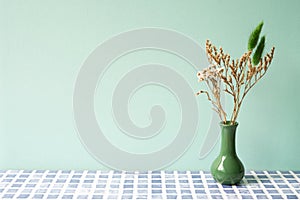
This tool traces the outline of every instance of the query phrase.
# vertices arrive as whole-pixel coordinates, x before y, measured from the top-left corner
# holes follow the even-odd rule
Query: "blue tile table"
[[[215,182],[212,178],[209,172],[201,171],[160,171],[138,172],[112,171],[94,171],[84,170],[82,171],[68,170],[3,170],[0,173],[0,199],[300,199],[300,171],[248,171],[245,176],[240,185],[228,186],[223,186]]]

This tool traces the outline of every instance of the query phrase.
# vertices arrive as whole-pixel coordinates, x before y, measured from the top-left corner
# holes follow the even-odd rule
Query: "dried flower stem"
[[[206,51],[210,65],[209,67],[198,73],[199,81],[205,80],[211,93],[215,99],[210,98],[209,92],[205,91],[201,91],[196,94],[206,93],[208,99],[213,103],[214,109],[218,114],[222,121],[226,122],[226,118],[227,114],[223,109],[220,99],[220,89],[221,81],[224,82],[225,87],[224,91],[233,97],[233,111],[230,119],[231,123],[235,123],[241,107],[243,100],[250,90],[266,73],[270,64],[271,64],[274,54],[274,46],[268,54],[261,59],[257,65],[253,65],[251,58],[252,52],[251,50],[243,54],[241,58],[235,60],[231,59],[230,55],[224,53],[222,48],[220,46],[219,50],[207,39],[206,46]]]

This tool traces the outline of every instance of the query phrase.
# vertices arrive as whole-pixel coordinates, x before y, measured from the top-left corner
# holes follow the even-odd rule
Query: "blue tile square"
[[[90,179],[94,179],[95,177],[95,175],[89,174],[87,174],[85,178]]]
[[[142,174],[144,175],[138,175],[138,178],[146,178],[144,179],[148,178],[148,175],[147,174]]]
[[[22,186],[22,184],[12,184],[11,188],[12,187],[18,187],[18,188]]]
[[[202,183],[202,180],[193,180],[193,183]]]
[[[252,199],[254,198],[250,195],[241,195],[242,197],[242,199]]]
[[[259,190],[255,189],[253,190],[254,194],[264,194],[264,191],[259,189],[257,189]]]
[[[181,194],[191,194],[191,191],[189,190],[181,190]]]
[[[266,190],[269,192],[267,193],[274,194],[280,193],[276,190]]]
[[[133,185],[126,185],[126,184],[122,187],[125,188],[133,188]]]
[[[244,177],[247,179],[254,179],[256,178],[252,175],[245,175]]]
[[[145,184],[138,184],[137,187],[140,188],[147,188],[149,186]]]
[[[277,179],[281,179],[281,176],[279,175],[271,175],[272,178]]]
[[[182,199],[193,199],[192,195],[182,195]]]
[[[267,179],[269,178],[265,175],[258,175],[256,176],[260,179]]]
[[[152,192],[153,194],[157,194],[160,193],[158,194],[162,193],[162,190],[157,189],[153,189]]]
[[[235,191],[233,190],[225,190],[224,189],[225,193],[230,194],[235,194]]]
[[[110,188],[119,188],[120,185],[116,184],[112,184],[111,186],[110,184]]]
[[[5,194],[4,193],[3,198],[12,199],[13,198],[15,194]]]
[[[250,194],[250,191],[247,189],[238,189],[239,193],[242,194]]]
[[[277,174],[277,171],[268,171],[268,174]]]
[[[57,170],[51,170],[47,173],[57,173],[59,171]]]
[[[72,199],[73,197],[73,195],[69,194],[71,195],[64,195],[63,194],[62,199]]]
[[[36,194],[32,197],[35,199],[42,199],[44,196],[44,194]]]
[[[265,195],[256,195],[256,198],[259,199],[267,199],[269,198]]]
[[[70,183],[79,183],[81,181],[78,179],[72,179],[71,178]]]
[[[206,194],[206,192],[207,191],[203,190],[196,189],[195,192],[197,194]]]
[[[122,199],[132,199],[134,197],[131,195],[124,195],[123,194]]]
[[[167,183],[166,188],[175,188],[175,185],[169,184],[168,185]]]
[[[88,199],[88,195],[79,195],[75,198],[78,199]]]
[[[287,197],[286,195],[287,199],[297,199],[299,198],[295,195],[287,195]]]
[[[289,189],[284,189],[281,191],[285,194],[293,194],[293,191]]]
[[[188,183],[188,180],[179,180],[179,183]]]
[[[67,187],[70,188],[77,188],[78,186],[78,184],[68,184]]]
[[[200,184],[196,184],[195,183],[194,188],[204,188],[204,185]],[[211,186],[211,188],[212,188],[212,187]]]
[[[147,193],[148,191],[149,190],[141,189],[143,190],[138,190],[138,193]]]
[[[112,199],[113,200],[118,199],[118,195],[108,195],[107,199]]]
[[[172,193],[178,193],[176,192],[178,191],[174,190],[167,189],[166,192],[167,194]]]
[[[65,183],[66,181],[66,179],[58,179],[57,178],[56,183]]]
[[[47,191],[47,189],[38,189],[37,188],[36,193],[46,193]]]
[[[0,182],[10,182],[8,183],[12,182],[13,179],[4,179]]]
[[[16,198],[20,199],[19,198],[23,199],[24,197],[24,199],[29,197],[31,195],[29,194],[21,194]]]
[[[64,190],[64,193],[68,193],[71,194],[75,192],[77,190],[73,189],[68,189]]]
[[[167,199],[177,199],[177,195],[167,195]]]
[[[216,189],[209,190],[210,193],[215,194],[220,194],[221,192],[221,191],[217,189]]]
[[[159,200],[163,199],[162,195],[154,194],[156,195],[152,195],[151,198],[152,199],[161,199]]]
[[[256,175],[257,174],[264,174],[264,172],[262,171],[254,171]]]
[[[217,187],[219,186],[210,184],[209,183],[208,188],[219,188]]]
[[[296,180],[290,179],[286,180],[290,183],[300,183]]]
[[[61,189],[52,189],[51,188],[50,193],[60,193]]]
[[[8,188],[7,193],[15,193],[19,190],[17,189],[9,189]]]
[[[47,199],[57,199],[59,195],[57,195],[49,194],[47,197]]]
[[[123,194],[132,194],[133,192],[133,190],[123,190]]]
[[[107,186],[103,184],[98,184],[97,183],[96,188],[105,188]]]
[[[52,179],[46,179],[42,180],[42,183],[50,183],[54,180]]]
[[[44,173],[46,171],[44,170],[36,170],[35,173]]]
[[[277,183],[285,183],[285,181],[281,179],[275,179],[274,182]]]
[[[103,195],[94,195],[93,194],[92,199],[103,199]]]
[[[212,199],[223,199],[222,195],[211,195]]]
[[[264,185],[265,188],[276,188],[272,185]]]
[[[282,199],[284,198],[280,195],[271,195],[272,199]]]
[[[8,174],[4,177],[9,178],[15,178],[17,174]]]
[[[165,183],[175,183],[175,180],[171,179],[173,180],[168,179],[170,180],[165,180]]]
[[[152,178],[155,178],[160,179],[161,177],[161,175],[152,175]]]
[[[32,189],[28,189],[26,188],[24,189],[23,189],[21,193],[31,193],[32,191]]]
[[[288,171],[279,171],[283,174],[290,174],[290,172]]]
[[[90,184],[82,184],[82,186],[80,187],[85,188],[91,188],[93,186]]]
[[[125,180],[124,183],[133,183],[133,180]]]
[[[278,184],[278,187],[281,188],[289,188],[289,186],[284,184]]]
[[[196,199],[209,199],[207,195],[203,194],[197,194],[196,197]]]

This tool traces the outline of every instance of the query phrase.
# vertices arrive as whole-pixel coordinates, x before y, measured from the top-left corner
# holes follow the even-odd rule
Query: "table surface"
[[[72,170],[2,170],[0,173],[0,199],[300,199],[300,171],[248,171],[240,184],[232,186],[224,186],[215,182],[209,172],[203,171],[159,171],[137,172],[113,171],[96,171],[84,170],[80,171]]]

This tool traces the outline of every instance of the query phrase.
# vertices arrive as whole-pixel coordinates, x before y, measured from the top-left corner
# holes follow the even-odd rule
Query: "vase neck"
[[[223,155],[231,155],[236,156],[235,139],[237,125],[227,125],[225,126],[221,125],[221,150],[220,154]]]

